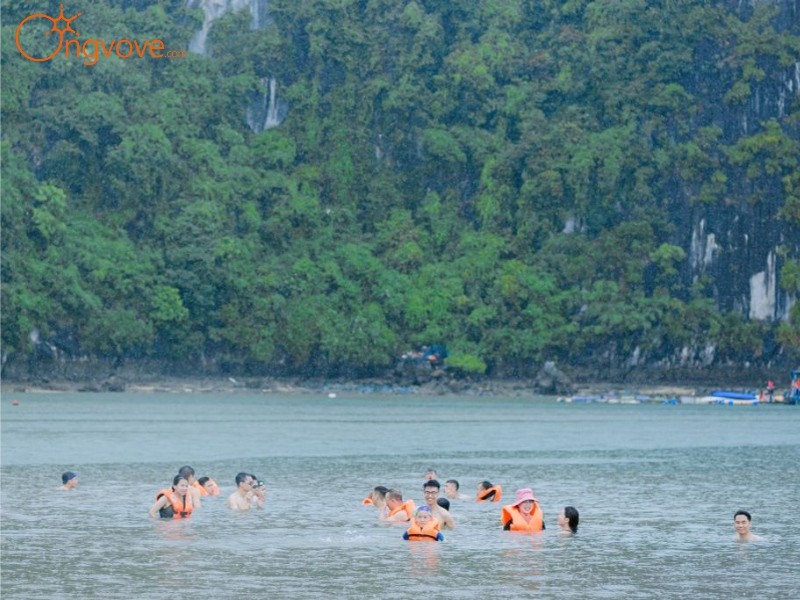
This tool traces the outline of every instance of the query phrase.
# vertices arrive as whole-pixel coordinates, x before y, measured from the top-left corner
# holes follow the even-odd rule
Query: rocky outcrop
[[[559,395],[567,395],[572,393],[576,390],[571,380],[566,374],[556,367],[555,361],[546,361],[537,374],[534,383],[535,389],[537,393]]]

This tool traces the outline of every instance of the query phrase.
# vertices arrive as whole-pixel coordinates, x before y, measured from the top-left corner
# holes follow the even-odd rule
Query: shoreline
[[[547,393],[537,390],[535,379],[499,379],[475,381],[459,380],[435,380],[427,383],[406,385],[387,380],[318,380],[283,378],[245,377],[156,377],[122,381],[112,377],[102,382],[57,380],[51,381],[0,381],[0,394],[47,393],[168,393],[206,394],[221,393],[335,395],[346,393],[357,395],[387,395],[467,396],[523,397],[540,396],[600,395],[647,396],[670,398],[706,395],[717,388],[735,391],[759,391],[738,386],[706,386],[599,382],[575,384],[572,394]]]

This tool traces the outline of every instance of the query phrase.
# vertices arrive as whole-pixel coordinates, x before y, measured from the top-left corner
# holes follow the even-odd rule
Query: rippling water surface
[[[782,406],[743,407],[558,404],[550,399],[454,398],[407,396],[352,396],[124,394],[4,394],[2,400],[1,591],[2,598],[161,598],[174,594],[224,598],[622,598],[797,598],[800,536],[795,510],[800,493],[800,409]],[[432,465],[443,479],[457,478],[468,495],[483,478],[502,485],[508,498],[517,487],[533,487],[542,504],[549,530],[535,537],[500,532],[499,506],[456,501],[451,508],[459,526],[440,544],[411,544],[400,539],[403,529],[378,525],[375,510],[359,503],[374,484],[398,487],[421,504],[422,473]],[[156,491],[166,486],[183,463],[218,480],[224,495],[210,499],[188,521],[155,521],[146,516]],[[267,510],[235,515],[223,506],[237,471],[255,472],[267,485]],[[754,514],[753,530],[766,538],[761,544],[733,543],[732,514],[741,507]],[[576,506],[582,515],[579,535],[566,539],[556,534],[555,516],[566,503]],[[81,486],[71,493],[57,490],[61,471],[78,471]]]

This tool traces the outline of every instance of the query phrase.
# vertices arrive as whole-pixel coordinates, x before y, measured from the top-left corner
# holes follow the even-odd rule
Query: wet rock
[[[573,393],[576,388],[569,377],[555,366],[555,362],[551,361],[546,361],[535,378],[534,387],[537,392],[543,394],[547,394],[564,395]]]
[[[124,392],[126,388],[126,384],[116,376],[112,375],[103,381],[100,386],[102,391],[109,392]]]
[[[400,385],[423,385],[431,381],[434,376],[434,371],[426,360],[414,358],[403,359],[398,362],[395,368],[395,377]]]

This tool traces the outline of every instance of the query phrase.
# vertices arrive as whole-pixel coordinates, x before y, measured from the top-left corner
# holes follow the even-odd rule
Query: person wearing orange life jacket
[[[220,495],[221,491],[217,483],[209,477],[205,476],[199,478],[196,483],[201,487],[201,495],[216,496]]]
[[[403,496],[401,490],[391,489],[386,492],[386,504],[381,512],[380,517],[380,521],[391,523],[405,523],[411,520],[415,509],[415,503],[411,500],[403,501]]]
[[[196,479],[189,485],[195,490],[199,493],[201,497],[210,495],[203,485]]]
[[[488,481],[483,481],[477,485],[476,502],[499,502],[502,497],[502,487],[498,485],[494,485]]]
[[[515,502],[511,505],[502,507],[501,512],[501,520],[504,530],[515,532],[527,533],[538,532],[545,529],[543,514],[538,502],[530,488],[524,488],[516,491],[515,498]]]
[[[368,496],[362,500],[362,505],[373,506],[381,510],[385,507],[385,497],[389,489],[384,486],[379,485],[374,487]]]
[[[188,518],[193,512],[193,502],[188,481],[182,475],[175,475],[171,488],[162,490],[157,493],[155,502],[151,508],[149,513],[152,518],[170,518],[175,519]]]
[[[420,506],[415,512],[409,528],[403,535],[403,539],[410,541],[436,542],[445,540],[440,530],[440,526],[438,522],[432,515],[431,510],[428,506]]]

